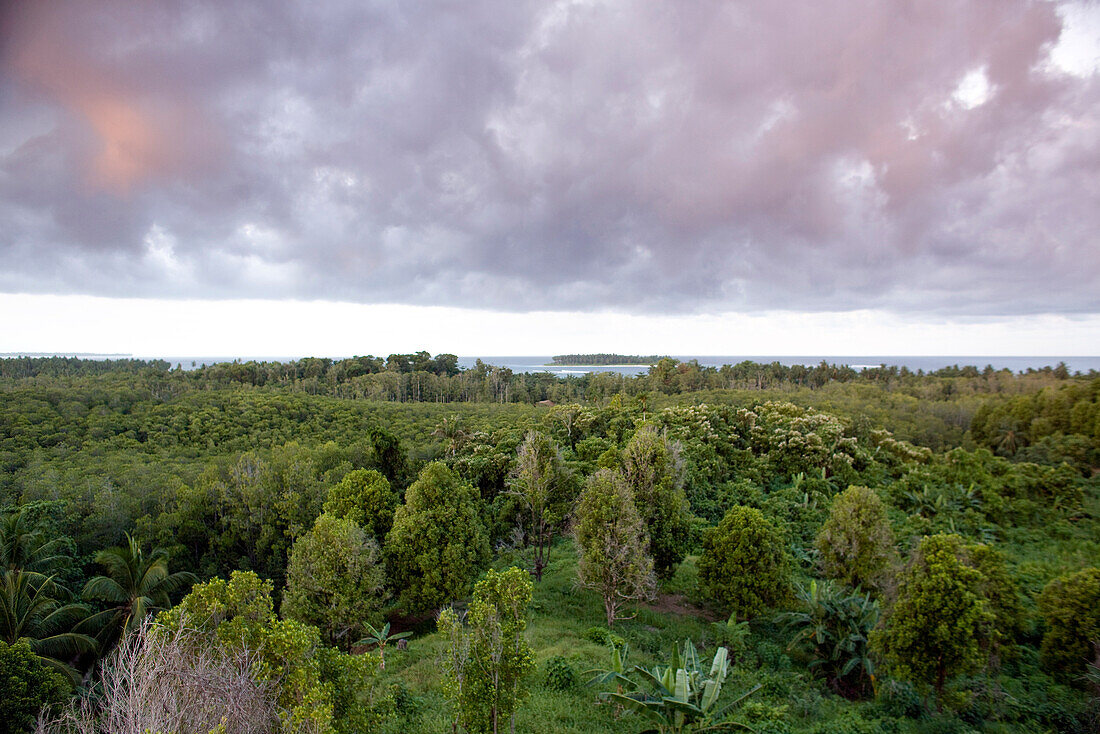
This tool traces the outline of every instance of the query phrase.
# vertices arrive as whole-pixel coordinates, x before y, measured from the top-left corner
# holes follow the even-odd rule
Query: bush
[[[707,536],[698,566],[701,591],[724,609],[743,619],[755,616],[787,599],[790,593],[790,564],[780,532],[757,509],[738,506],[729,511],[718,526]]]
[[[563,656],[553,656],[544,663],[545,673],[545,684],[547,688],[557,691],[565,691],[573,689],[577,684],[577,677],[576,672],[570,663]]]
[[[591,627],[586,632],[584,636],[589,641],[606,646],[610,646],[621,650],[625,644],[625,639],[618,635],[603,627]]]
[[[0,722],[0,726],[6,726],[13,733],[33,731],[39,711],[45,706],[61,702],[66,698],[71,688],[66,677],[44,663],[31,649],[25,639],[10,645],[0,640]]]

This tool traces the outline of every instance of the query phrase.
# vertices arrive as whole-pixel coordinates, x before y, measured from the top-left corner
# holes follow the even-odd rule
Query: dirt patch
[[[680,594],[658,594],[657,598],[652,602],[645,605],[647,609],[666,614],[695,617],[708,621],[718,621],[723,618],[712,610],[697,606]]]

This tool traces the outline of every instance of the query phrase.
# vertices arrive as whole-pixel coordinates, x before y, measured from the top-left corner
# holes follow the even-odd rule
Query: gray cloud
[[[961,315],[1100,312],[1100,74],[1069,73],[1051,61],[1065,14],[1056,3],[990,0],[733,3],[723,0],[530,2],[131,3],[99,1],[8,3],[0,20],[0,290],[162,297],[291,297],[529,309],[611,306],[653,311],[879,308]]]

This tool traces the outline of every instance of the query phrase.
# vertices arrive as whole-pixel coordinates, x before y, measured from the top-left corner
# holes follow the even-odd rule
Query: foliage
[[[1038,600],[1047,628],[1043,637],[1041,652],[1043,664],[1063,680],[1072,681],[1085,674],[1087,663],[1100,664],[1100,568],[1092,567],[1054,579],[1044,588]]]
[[[541,432],[530,431],[518,448],[516,461],[509,484],[513,496],[517,497],[525,510],[523,523],[529,543],[535,547],[534,574],[537,580],[541,580],[543,571],[547,562],[554,531],[564,521],[573,498],[571,478],[562,460],[560,452],[551,439]]]
[[[595,643],[606,646],[610,646],[622,649],[626,643],[624,638],[612,632],[605,627],[590,627],[584,634],[584,638]]]
[[[724,609],[742,619],[751,618],[780,603],[788,597],[790,589],[790,564],[781,534],[757,509],[738,506],[729,510],[719,525],[705,537],[703,552],[698,561],[699,579],[702,592]]]
[[[618,473],[604,469],[591,476],[580,496],[575,513],[573,533],[581,555],[578,564],[578,574],[581,585],[598,590],[603,600],[608,628],[612,627],[617,619],[623,619],[622,607],[626,602],[650,598],[654,592],[653,560],[647,553],[647,537],[631,491]]]
[[[253,572],[234,572],[229,580],[217,579],[198,585],[174,608],[159,615],[158,619],[170,633],[192,628],[203,635],[204,644],[220,644],[230,655],[253,651],[256,655],[250,669],[257,680],[274,685],[281,726],[284,730],[322,733],[344,731],[344,722],[368,716],[367,712],[355,711],[341,719],[335,716],[338,701],[357,710],[369,699],[371,679],[367,674],[375,669],[371,656],[354,661],[324,653],[318,629],[294,620],[278,620],[274,613],[271,582],[262,580]],[[333,679],[325,674],[354,663],[363,675],[341,675]],[[351,691],[338,689],[337,683],[353,686]]]
[[[959,674],[979,669],[985,662],[988,651],[983,654],[982,642],[994,620],[981,594],[982,574],[966,565],[961,557],[963,550],[959,536],[935,535],[923,539],[900,580],[896,600],[885,616],[885,627],[872,634],[872,647],[883,655],[897,678],[933,687],[940,695],[947,680]]]
[[[828,518],[818,534],[815,542],[825,573],[831,578],[837,579],[850,586],[874,588],[880,585],[895,556],[894,537],[884,504],[878,494],[866,487],[851,486],[833,499]]]
[[[82,592],[83,598],[100,600],[112,606],[80,623],[82,628],[100,629],[99,638],[104,645],[130,633],[151,614],[168,608],[171,604],[170,596],[196,582],[196,576],[187,572],[169,573],[167,552],[159,548],[145,555],[138,540],[126,535],[127,545],[100,551],[95,558],[97,563],[105,568],[107,575],[97,576],[88,581]]]
[[[62,675],[42,662],[24,639],[12,644],[0,640],[0,720],[11,734],[34,731],[36,718],[43,707],[63,702],[69,694],[70,686],[68,680]]]
[[[453,609],[444,609],[438,620],[438,628],[450,642],[444,658],[446,673],[444,688],[456,706],[456,721],[471,734],[486,732],[497,733],[505,720],[512,720],[517,707],[526,695],[525,680],[533,671],[535,666],[525,634],[532,585],[528,573],[514,567],[502,572],[491,570],[476,584],[466,618],[469,626],[465,628]]]
[[[749,696],[759,690],[759,685],[726,705],[718,705],[724,683],[730,671],[726,648],[719,648],[708,670],[701,665],[695,648],[689,640],[684,643],[682,651],[675,647],[670,665],[647,668],[636,666],[627,674],[617,678],[630,692],[604,692],[600,697],[620,704],[655,724],[654,732],[701,732],[725,730],[736,727],[751,731],[750,727],[727,720],[736,708]],[[631,679],[629,675],[635,675],[638,680]]]
[[[726,648],[729,652],[731,661],[736,660],[736,657],[744,651],[747,639],[751,631],[748,621],[738,621],[735,613],[731,614],[727,620],[711,623],[710,627],[715,637],[716,644]]]
[[[477,492],[468,484],[462,482],[446,465],[436,462],[425,467],[406,493],[404,504],[397,509],[393,527],[386,539],[387,573],[403,607],[413,614],[437,608],[448,601],[466,596],[479,571],[487,565],[490,553],[487,533],[482,520],[481,505]]]
[[[652,426],[643,426],[634,435],[622,452],[622,473],[627,485],[631,490],[649,536],[649,551],[654,561],[654,568],[659,578],[668,578],[686,554],[690,538],[690,509],[683,489],[684,469],[680,446]]]
[[[379,629],[370,624],[365,624],[368,635],[355,643],[357,645],[372,645],[376,646],[379,656],[379,669],[385,669],[384,649],[389,643],[408,638],[412,635],[412,631],[407,631],[399,633],[390,634],[391,622],[385,622]]]
[[[377,544],[356,522],[321,513],[310,531],[298,539],[291,550],[287,572],[287,584],[281,606],[283,616],[317,627],[326,643],[349,650],[352,642],[365,632],[369,623],[376,621],[386,597],[384,572]]]
[[[875,667],[868,649],[868,637],[879,621],[879,607],[868,595],[853,593],[829,582],[818,584],[815,579],[808,587],[796,586],[796,593],[801,609],[781,614],[778,619],[793,635],[788,649],[800,647],[810,658],[809,669],[823,672],[831,687],[849,698],[867,694],[875,686]]]
[[[576,671],[565,657],[558,655],[547,659],[544,664],[545,676],[545,686],[551,690],[560,691],[567,691],[576,687],[578,681]]]
[[[38,575],[22,571],[4,573],[0,578],[0,641],[12,645],[25,638],[32,649],[45,663],[70,676],[75,683],[80,677],[67,663],[81,653],[94,651],[97,647],[95,640],[84,634],[72,631],[77,623],[87,616],[89,610],[81,604],[65,601],[66,591],[53,583],[51,578],[41,579]]]
[[[382,543],[392,526],[394,514],[399,501],[397,493],[393,491],[387,478],[376,470],[356,469],[348,473],[334,486],[330,489],[322,507],[322,512],[333,516],[350,520],[364,528],[378,543]]]

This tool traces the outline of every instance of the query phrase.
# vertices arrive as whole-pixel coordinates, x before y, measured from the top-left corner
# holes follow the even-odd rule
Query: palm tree
[[[78,681],[80,676],[66,663],[84,652],[94,651],[97,646],[93,638],[72,631],[75,624],[87,614],[87,608],[83,604],[65,603],[57,598],[65,591],[48,577],[39,581],[34,573],[19,570],[5,572],[0,579],[0,640],[12,645],[22,638],[26,638],[32,650],[46,663]]]
[[[0,516],[0,575],[6,576],[12,572],[23,571],[30,575],[31,580],[36,583],[44,581],[49,573],[62,563],[68,560],[68,556],[64,554],[65,544],[63,539],[47,540],[41,530],[34,528],[29,524],[24,509]]]
[[[196,582],[196,577],[188,572],[168,573],[168,553],[159,547],[147,556],[143,553],[140,543],[127,534],[127,545],[101,551],[95,555],[95,561],[106,568],[107,575],[96,576],[87,582],[82,593],[85,598],[104,601],[113,606],[88,618],[81,626],[90,629],[100,628],[99,639],[103,642],[108,642],[128,633],[154,611],[166,609],[172,604],[168,595]]]
[[[469,437],[469,433],[462,427],[462,417],[456,414],[448,418],[443,418],[441,422],[433,432],[432,437],[443,439],[447,440],[448,454],[453,458],[466,442]]]

